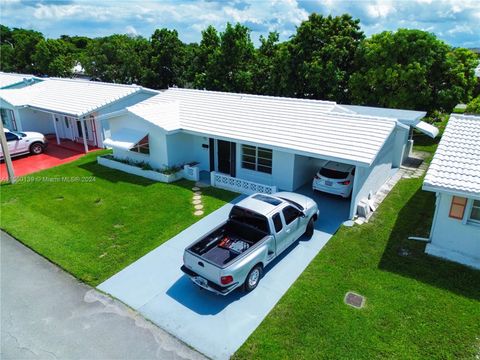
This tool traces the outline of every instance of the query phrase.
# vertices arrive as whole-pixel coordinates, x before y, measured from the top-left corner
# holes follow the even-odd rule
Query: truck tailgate
[[[189,269],[206,279],[211,281],[221,286],[220,280],[222,269],[215,265],[210,263],[207,261],[189,251],[184,251],[184,265]]]

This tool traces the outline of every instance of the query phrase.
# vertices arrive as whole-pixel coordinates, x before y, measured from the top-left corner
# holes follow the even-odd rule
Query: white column
[[[60,144],[60,138],[59,138],[57,125],[55,116],[52,112],[52,118],[54,126],[55,131],[56,139],[57,144]]]
[[[85,119],[77,119],[80,121],[81,125],[83,141],[85,153],[89,153],[88,152],[87,136],[85,124]]]

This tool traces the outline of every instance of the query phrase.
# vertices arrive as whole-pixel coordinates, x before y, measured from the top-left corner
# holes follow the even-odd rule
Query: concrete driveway
[[[227,359],[237,350],[256,328],[326,243],[348,215],[349,201],[326,195],[315,195],[320,207],[320,219],[317,223],[313,238],[309,240],[301,239],[274,264],[268,267],[258,287],[252,292],[246,295],[237,290],[225,297],[217,296],[195,286],[180,270],[184,248],[225,219],[234,204],[228,204],[190,227],[101,284],[99,288],[128,304],[156,324],[209,357],[216,359]]]
[[[0,359],[200,359],[205,358],[148,321],[125,305],[79,282],[74,278],[1,231],[1,293],[0,297],[1,311],[1,336]]]

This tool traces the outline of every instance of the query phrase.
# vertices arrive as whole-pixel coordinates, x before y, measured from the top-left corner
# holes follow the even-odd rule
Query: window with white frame
[[[469,221],[474,221],[472,222],[480,223],[480,200],[473,200],[473,201],[469,217]]]
[[[131,151],[140,153],[144,154],[148,154],[150,153],[149,148],[149,144],[148,135],[147,135],[134,145],[130,150]]]
[[[242,168],[270,174],[272,173],[272,150],[264,148],[247,145],[242,145]]]

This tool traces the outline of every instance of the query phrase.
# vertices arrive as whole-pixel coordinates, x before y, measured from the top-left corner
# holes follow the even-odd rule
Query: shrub
[[[478,96],[475,98],[467,104],[466,113],[476,114],[480,114],[480,96]]]

